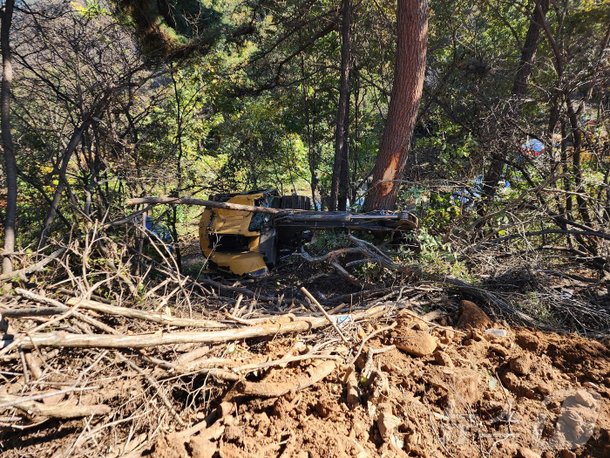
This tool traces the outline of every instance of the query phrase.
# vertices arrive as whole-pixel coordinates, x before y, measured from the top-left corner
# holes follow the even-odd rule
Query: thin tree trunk
[[[596,85],[597,74],[601,67],[604,60],[604,56],[608,47],[610,43],[610,23],[606,29],[606,33],[601,43],[597,54],[596,59],[592,73],[592,82],[587,94],[586,100],[590,100],[592,98],[594,89]]]
[[[3,275],[12,272],[13,266],[11,257],[14,253],[16,242],[17,191],[17,170],[14,146],[11,133],[10,112],[11,86],[13,75],[10,45],[10,34],[14,5],[14,0],[6,0],[1,20],[0,42],[2,57],[2,81],[0,89],[0,123],[6,180],[7,184],[7,202],[4,232],[4,254],[2,262],[2,269]]]
[[[570,124],[574,150],[572,160],[572,171],[575,181],[576,200],[578,205],[578,212],[586,225],[591,226],[591,218],[589,214],[586,200],[582,197],[583,187],[581,165],[582,132],[579,126],[578,117],[573,105],[569,89],[563,89],[563,93],[565,100],[568,115],[568,119]],[[557,75],[558,87],[561,87],[561,83],[564,71],[564,58],[557,42],[554,37],[545,17],[541,17],[541,24],[554,56],[554,64]],[[566,134],[565,130],[562,130],[562,136],[565,142]],[[536,8],[541,9],[540,4]],[[566,204],[566,210],[569,210]],[[580,243],[585,245],[584,241]]]
[[[337,203],[340,210],[346,209],[348,183],[349,179],[348,138],[349,88],[350,64],[351,53],[350,52],[350,35],[352,8],[352,0],[342,0],[342,29],[341,33],[342,37],[340,78],[339,99],[336,121],[335,144],[335,154],[332,179],[330,200],[329,204],[330,210],[337,210]]]
[[[176,77],[174,66],[170,66],[170,73],[172,81],[176,106],[176,118],[177,128],[176,132],[177,162],[176,177],[177,181],[175,190],[173,194],[178,197],[182,191],[183,180],[182,165],[182,159],[184,154],[183,149],[183,138],[184,124],[183,107],[181,102],[181,98]],[[178,270],[182,271],[182,259],[179,241],[179,235],[177,229],[177,220],[178,216],[176,206],[172,207],[170,230],[171,228],[173,243]]]
[[[315,124],[311,118],[308,94],[308,84],[302,84],[303,106],[307,136],[308,153],[307,155],[311,180],[310,178],[311,199],[315,209],[317,209],[316,201],[316,192],[318,185],[317,169],[318,165],[318,156],[316,152],[317,147],[314,142]],[[305,78],[305,64],[304,57],[301,55],[301,69],[302,77]],[[315,102],[315,91],[313,97]]]
[[[94,119],[101,117],[103,112],[112,96],[114,90],[109,90],[98,101],[93,104],[90,111],[83,114],[83,120],[80,125],[74,131],[67,146],[66,147],[63,154],[59,172],[59,183],[54,193],[52,202],[48,212],[42,229],[39,243],[39,247],[44,246],[49,235],[49,231],[57,213],[59,205],[63,192],[68,186],[66,175],[68,166],[74,152],[81,142],[84,135]],[[74,204],[77,208],[78,206],[73,195]]]
[[[379,154],[376,161],[373,173],[373,183],[365,202],[366,211],[378,209],[393,209],[396,203],[399,186],[398,180],[402,177],[407,160],[409,147],[414,128],[424,83],[428,32],[428,2],[424,0],[398,0],[397,15],[397,50],[394,79],[386,123],[384,130]]]
[[[538,0],[536,4],[540,7],[535,6],[526,36],[522,49],[519,65],[514,79],[512,93],[518,97],[523,97],[527,91],[527,83],[533,67],[532,65],[537,49],[541,28],[541,24],[545,17],[549,7],[549,0]]]
[[[533,67],[533,60],[537,50],[540,34],[549,6],[549,0],[537,0],[534,7],[528,29],[522,49],[519,64],[513,82],[512,94],[516,101],[516,106],[507,115],[513,117],[518,116],[520,109],[519,105],[520,101],[527,92],[527,83]],[[485,176],[483,191],[486,203],[493,199],[497,191],[497,187],[498,183],[501,178],[504,167],[504,157],[497,155],[493,157],[488,170]]]
[[[358,157],[359,151],[358,147],[360,135],[360,125],[359,121],[360,115],[360,82],[359,71],[356,64],[353,75],[354,101],[353,133],[349,135],[353,140],[352,144],[353,148],[350,150],[352,166],[351,169],[351,176],[350,181],[354,184],[351,188],[351,197],[352,205],[356,204],[358,188],[355,184],[358,183],[359,165]]]
[[[572,172],[575,182],[576,199],[578,206],[578,211],[586,225],[591,226],[592,224],[591,218],[588,211],[587,201],[583,198],[584,188],[581,165],[582,136],[582,132],[579,126],[578,117],[569,94],[566,94],[566,104],[569,122],[570,122],[573,145],[572,168]]]
[[[344,139],[342,147],[341,162],[341,166],[339,180],[339,188],[337,209],[343,211],[347,210],[347,205],[350,185],[349,162],[349,102],[347,105],[345,116],[344,135]]]
[[[74,131],[70,140],[64,151],[61,164],[59,171],[59,182],[54,192],[51,204],[44,222],[39,243],[39,247],[44,246],[48,237],[50,229],[58,210],[60,201],[67,182],[66,173],[72,155],[81,141],[83,134],[92,122],[92,116],[88,116],[76,130]]]

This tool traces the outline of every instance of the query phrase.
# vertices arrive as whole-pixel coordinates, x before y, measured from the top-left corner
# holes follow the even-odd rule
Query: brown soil
[[[197,457],[387,457],[413,456],[432,457],[537,457],[610,456],[610,351],[605,344],[574,335],[562,335],[519,328],[509,329],[507,337],[496,337],[479,329],[458,330],[450,327],[428,326],[417,319],[401,316],[397,327],[371,340],[371,348],[386,349],[378,354],[365,350],[355,365],[355,373],[339,369],[312,387],[275,398],[233,397],[230,390],[223,396],[233,407],[202,431],[192,435],[162,434],[156,444],[146,453],[158,457],[192,456]],[[418,356],[389,346],[415,341],[427,333],[437,346],[431,354],[428,347]],[[305,364],[271,371],[262,379],[280,383],[311,366]],[[468,304],[469,311],[478,324],[482,316]],[[276,341],[277,348],[287,348],[292,342]],[[460,321],[460,327],[468,328],[465,315]]]
[[[376,457],[610,457],[610,350],[607,343],[573,334],[561,334],[511,327],[491,320],[474,302],[462,301],[456,317],[447,315],[453,308],[432,311],[420,316],[397,300],[391,301],[384,314],[370,321],[347,324],[344,333],[351,341],[347,346],[332,327],[295,335],[258,337],[208,348],[189,343],[157,351],[113,353],[107,350],[41,350],[39,366],[45,367],[45,390],[77,386],[82,379],[95,390],[44,397],[39,403],[47,407],[104,405],[113,410],[108,414],[61,420],[42,417],[26,409],[6,410],[0,418],[0,456],[7,457],[121,456],[170,458],[193,457],[281,457],[285,458]],[[180,377],[159,367],[144,367],[146,355],[178,362],[186,355],[231,375],[231,367],[247,365],[257,366],[232,379],[206,375],[202,368]],[[19,356],[3,359],[0,392],[6,402],[27,391]],[[136,325],[128,321],[114,325],[123,332],[138,332]],[[126,365],[127,356],[140,364]],[[292,362],[276,363],[280,358],[292,358]],[[19,424],[10,415],[19,415]]]

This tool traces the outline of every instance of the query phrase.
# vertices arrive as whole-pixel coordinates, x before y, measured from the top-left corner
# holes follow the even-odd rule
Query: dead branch
[[[111,334],[82,335],[59,332],[19,335],[14,339],[6,338],[0,341],[0,347],[11,345],[26,349],[41,347],[68,348],[130,348],[134,349],[167,345],[190,343],[223,343],[257,337],[280,335],[297,332],[306,332],[329,325],[327,318],[323,317],[304,317],[288,322],[284,322],[280,319],[268,323],[246,327],[219,331],[201,332],[176,332],[129,335]],[[360,320],[375,317],[384,311],[385,307],[379,306],[360,312],[353,313],[351,316],[353,320]]]
[[[349,345],[350,343],[349,341],[342,332],[335,321],[333,320],[322,306],[315,298],[305,287],[301,287],[302,292],[311,302],[314,305],[318,308],[323,315],[333,327],[344,342]]]
[[[145,311],[132,308],[121,307],[81,298],[71,298],[66,302],[70,305],[78,305],[84,309],[93,310],[97,312],[113,315],[144,320],[172,326],[179,327],[188,327],[218,329],[224,329],[229,326],[213,320],[204,320],[181,318],[168,315],[160,314],[154,311]]]
[[[355,286],[361,286],[362,282],[360,281],[352,275],[342,266],[337,262],[330,262],[331,265],[335,270],[338,274],[351,284]]]
[[[127,205],[138,205],[142,204],[153,205],[191,205],[202,206],[212,208],[260,213],[275,214],[286,212],[286,209],[279,210],[274,208],[253,206],[231,203],[184,197],[180,198],[164,197],[143,197],[139,198],[127,199]]]
[[[31,399],[27,397],[23,397],[6,394],[0,394],[0,403],[4,404],[8,404],[24,412],[29,416],[33,417],[38,416],[42,416],[51,418],[68,419],[86,417],[92,416],[105,415],[111,412],[111,407],[102,404],[98,405],[72,405],[67,402],[62,402],[55,405],[48,405]]]
[[[181,318],[160,314],[154,311],[145,311],[132,308],[121,307],[81,298],[72,298],[67,301],[67,305],[78,306],[82,309],[92,310],[100,313],[144,320],[179,327],[192,327],[216,329],[223,329],[228,327],[225,324],[210,320],[201,320]],[[57,306],[48,311],[55,310],[62,312],[70,309],[61,303],[21,288],[16,288],[16,292],[29,299],[44,303],[52,303]],[[7,311],[4,316],[15,316],[20,313],[20,309]]]
[[[229,286],[217,281],[207,278],[198,278],[196,281],[191,279],[194,284],[199,284],[211,286],[217,288],[222,291],[230,292],[235,293],[242,294],[245,296],[256,298],[256,299],[268,302],[276,302],[278,298],[276,297],[258,293],[247,288],[243,287],[237,287]]]
[[[483,288],[475,286],[458,279],[447,276],[444,276],[436,280],[442,283],[450,284],[453,288],[474,296],[481,300],[489,306],[494,307],[505,314],[511,316],[515,316],[522,322],[528,325],[544,329],[549,329],[544,324],[524,313],[516,309],[511,305],[495,294]]]
[[[31,317],[36,316],[49,316],[63,313],[68,309],[59,307],[21,307],[17,308],[0,309],[0,316],[11,318]]]
[[[238,388],[237,396],[274,397],[282,396],[290,392],[296,392],[309,387],[322,380],[332,373],[336,367],[336,363],[332,361],[324,361],[317,364],[312,365],[308,370],[306,375],[296,376],[284,382],[242,382]]]
[[[65,248],[59,248],[53,252],[49,255],[44,257],[41,261],[26,267],[19,270],[14,271],[10,273],[0,275],[0,282],[3,281],[18,277],[25,278],[29,274],[41,271],[51,262],[55,259],[62,255],[66,250]]]
[[[349,240],[356,244],[359,249],[368,257],[373,261],[388,269],[404,273],[412,273],[412,270],[408,267],[397,264],[389,258],[389,257],[373,244],[364,240],[357,238],[350,234],[348,234]]]
[[[60,302],[51,298],[45,297],[21,288],[16,288],[16,292],[26,298],[45,304],[52,306],[52,307],[41,309],[49,311],[56,310],[57,314],[68,313],[78,319],[104,332],[111,333],[111,334],[116,332],[113,328],[92,317],[90,317],[75,310],[76,308],[71,308]],[[17,312],[17,314],[13,314],[14,317],[23,316],[18,313],[20,309],[15,310],[7,310],[9,317],[13,312]],[[35,316],[41,314],[35,314],[33,315],[24,315],[27,316]]]
[[[299,252],[293,254],[303,257],[306,261],[314,263],[320,262],[324,262],[328,260],[334,260],[338,257],[350,254],[361,254],[362,250],[358,248],[342,248],[332,251],[320,256],[315,257],[309,254],[303,246]]]

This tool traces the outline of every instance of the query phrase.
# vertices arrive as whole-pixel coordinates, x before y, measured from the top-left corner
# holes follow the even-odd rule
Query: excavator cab
[[[239,275],[258,277],[267,275],[269,268],[277,264],[279,236],[271,214],[235,210],[207,208],[202,215],[199,225],[200,246],[203,253],[210,263],[220,269]],[[311,206],[310,198],[303,196],[280,196],[276,190],[258,190],[245,193],[211,195],[209,200],[259,207],[282,208],[309,210]]]

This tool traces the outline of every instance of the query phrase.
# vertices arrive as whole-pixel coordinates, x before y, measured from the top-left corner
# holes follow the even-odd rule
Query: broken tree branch
[[[280,319],[268,323],[240,328],[206,332],[176,332],[128,335],[108,334],[83,335],[60,332],[19,335],[14,339],[6,338],[0,341],[0,349],[12,344],[19,348],[28,349],[40,347],[69,348],[139,348],[188,343],[222,343],[257,337],[279,335],[297,332],[306,332],[329,325],[327,317],[304,317],[292,321],[286,322]],[[353,321],[376,317],[384,311],[385,307],[382,306],[351,314]]]
[[[191,205],[202,206],[210,208],[214,208],[232,210],[254,212],[259,213],[278,214],[286,211],[286,209],[279,210],[274,208],[254,206],[223,202],[206,200],[186,197],[179,198],[167,197],[143,197],[139,198],[127,199],[127,205],[138,205],[142,204],[153,205]]]
[[[224,329],[229,326],[213,320],[204,320],[174,317],[169,315],[160,314],[154,311],[147,311],[131,308],[116,306],[87,299],[77,298],[72,298],[67,301],[68,305],[77,305],[81,308],[95,311],[101,313],[114,315],[144,320],[177,327],[191,327],[217,329]]]
[[[0,403],[5,404],[10,404],[11,406],[23,411],[30,416],[42,416],[52,418],[67,419],[85,417],[96,415],[105,415],[111,412],[112,409],[106,405],[71,405],[67,402],[59,403],[55,405],[49,405],[24,397],[15,396],[7,394],[0,394]]]
[[[301,287],[302,292],[311,302],[311,303],[317,307],[326,319],[333,327],[344,342],[349,345],[350,343],[348,339],[345,336],[337,325],[336,321],[331,318],[331,317],[322,306],[315,298],[305,287]]]
[[[243,382],[239,385],[237,396],[274,397],[282,396],[290,392],[296,392],[309,387],[322,380],[333,372],[336,367],[336,363],[332,361],[323,361],[309,368],[306,375],[296,376],[289,380],[284,382]]]
[[[45,266],[64,253],[67,250],[64,248],[60,248],[49,254],[51,255],[46,256],[40,261],[36,263],[19,270],[6,274],[0,275],[0,281],[3,281],[18,277],[24,277],[29,274],[43,270]]]
[[[201,320],[175,317],[167,315],[160,314],[154,311],[146,311],[132,308],[122,307],[82,298],[71,298],[66,303],[71,306],[77,306],[81,309],[86,309],[95,311],[99,313],[138,319],[179,327],[192,327],[216,329],[223,329],[229,326],[213,320]],[[54,309],[60,312],[66,311],[69,308],[58,301],[53,300],[24,289],[16,288],[16,292],[29,299],[42,303],[55,305]],[[4,312],[5,316],[19,316],[20,310],[13,310]]]

